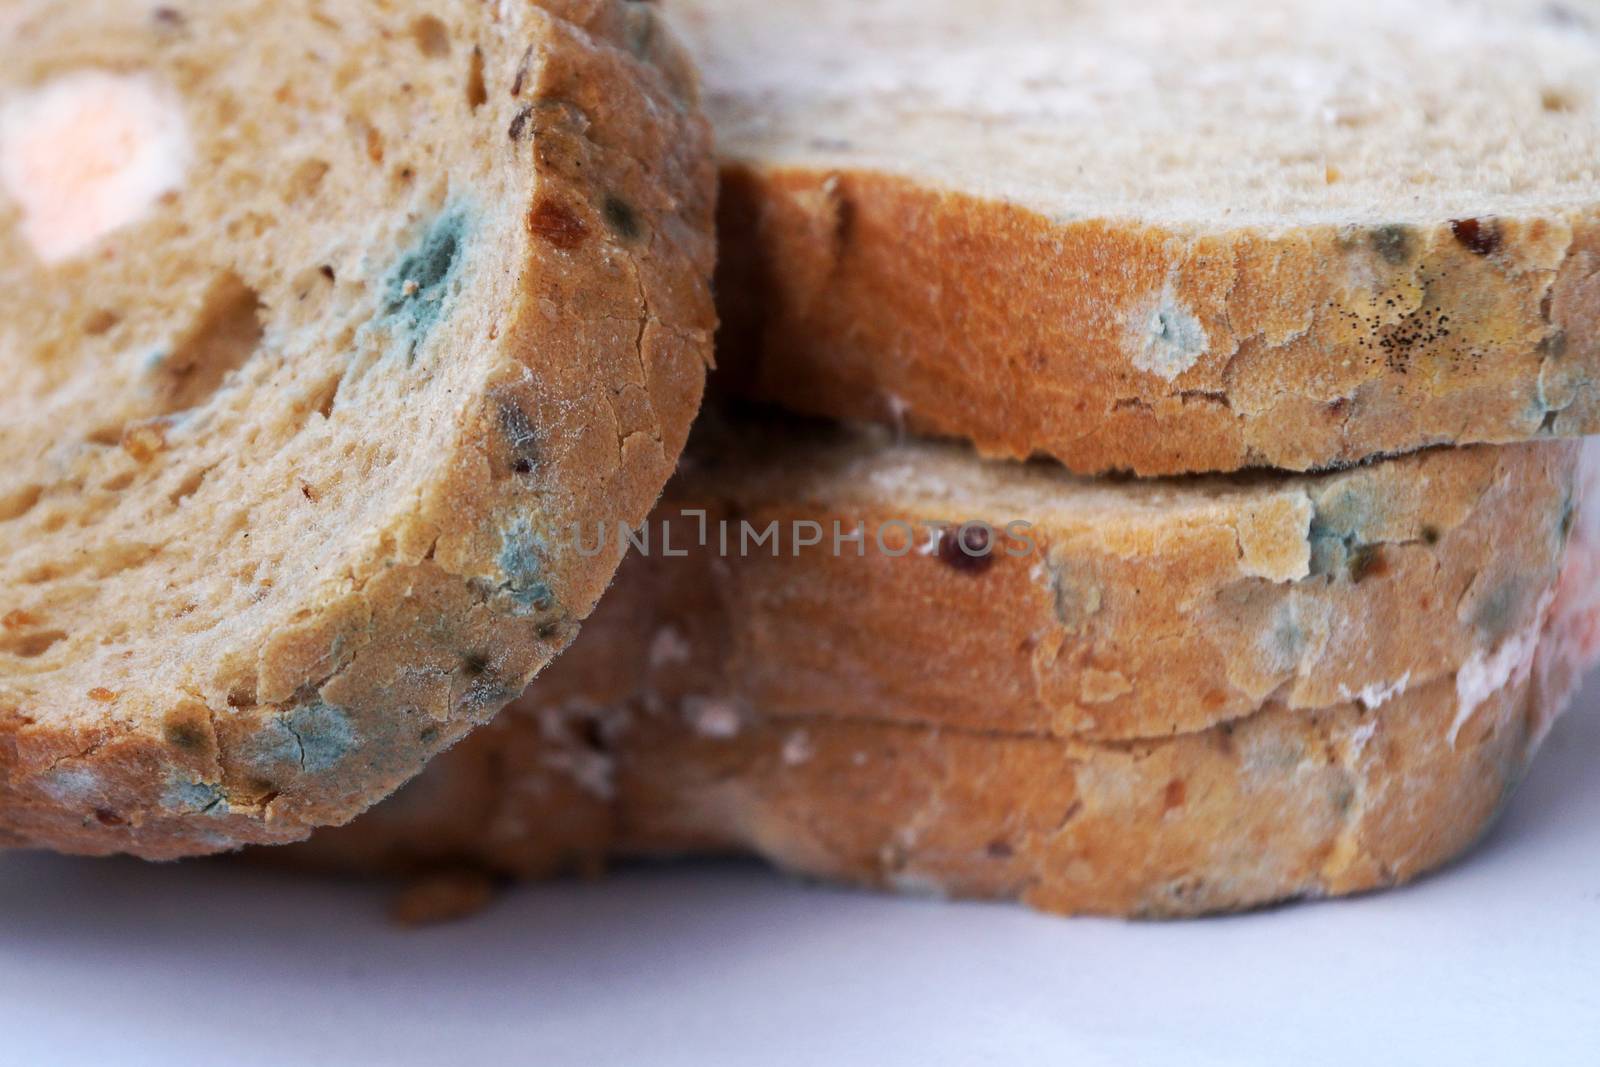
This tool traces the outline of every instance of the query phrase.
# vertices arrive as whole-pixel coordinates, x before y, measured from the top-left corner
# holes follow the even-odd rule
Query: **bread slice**
[[[1020,899],[1052,911],[1175,916],[1394,884],[1437,865],[1474,841],[1512,789],[1598,642],[1600,523],[1575,527],[1573,446],[1556,443],[1429,452],[1336,475],[1105,485],[965,458],[953,447],[844,438],[828,442],[789,433],[789,444],[746,443],[745,458],[687,468],[658,512],[684,536],[626,560],[616,586],[571,652],[495,722],[364,819],[270,858],[322,868],[408,872],[462,862],[521,877],[597,867],[608,855],[747,850],[802,873],[906,890]],[[921,516],[1032,516],[1039,560],[958,561],[946,546],[893,558],[833,557],[831,544],[780,555],[721,553],[715,517],[735,514],[760,527],[771,517]],[[1350,546],[1322,545],[1354,500],[1382,501],[1386,515]],[[1303,564],[1264,575],[1254,544]],[[699,509],[706,509],[711,548],[667,556],[694,544]],[[1292,627],[1308,635],[1266,672]]]
[[[36,3],[5,4],[0,99],[0,359],[7,382],[0,417],[0,844],[168,857],[293,838],[360,812],[509,700],[567,642],[612,575],[621,550],[578,556],[553,532],[579,520],[645,514],[670,473],[698,404],[714,321],[709,299],[714,171],[693,75],[646,5],[609,0],[444,6],[406,2]]]
[[[924,433],[970,439],[991,456],[1049,455],[1080,471],[1156,474],[1263,466],[1314,470],[1434,444],[1509,441],[1600,432],[1600,228],[1600,17],[1591,8],[1529,0],[1213,2],[831,0],[798,6],[742,0],[685,0],[674,8],[703,67],[724,166],[720,214],[724,376],[733,389],[815,415],[884,420]]]

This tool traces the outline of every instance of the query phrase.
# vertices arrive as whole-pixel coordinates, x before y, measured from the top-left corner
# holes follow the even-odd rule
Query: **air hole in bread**
[[[102,488],[109,492],[120,492],[128,488],[133,482],[135,478],[135,472],[130,470],[122,472],[108,479],[102,484]]]
[[[110,331],[120,320],[120,316],[114,311],[102,308],[94,311],[86,318],[82,327],[84,332],[91,336],[100,336]]]
[[[160,553],[160,546],[136,542],[109,544],[98,549],[94,573],[97,579],[103,580],[121,572],[137,569],[153,561]]]
[[[301,164],[297,169],[291,181],[294,198],[302,200],[310,198],[315,194],[330,169],[329,163],[320,159],[310,159]]]
[[[304,302],[315,297],[319,298],[332,291],[332,280],[326,267],[318,267],[304,270],[298,273],[293,280],[291,287],[297,302]]]
[[[60,568],[52,564],[45,564],[31,568],[20,576],[19,581],[21,585],[38,585],[52,580],[60,576],[62,572]]]
[[[0,652],[20,658],[36,658],[42,655],[57,643],[66,638],[67,634],[59,629],[29,633],[9,635],[0,635]]]
[[[433,16],[422,16],[412,23],[411,31],[420,52],[428,58],[442,58],[448,56],[450,49],[450,42],[448,29],[442,21]]]
[[[29,484],[0,497],[0,522],[10,521],[24,516],[35,507],[43,493],[43,486],[36,484]]]
[[[215,466],[211,466],[195,470],[186,475],[178,485],[169,495],[169,501],[172,505],[176,506],[196,492]]]
[[[163,410],[169,412],[184,410],[202,403],[221,386],[228,374],[243,365],[258,348],[262,337],[262,328],[259,318],[261,303],[258,294],[231,273],[222,276],[212,288],[191,332],[158,366],[165,381]]]
[[[342,375],[333,375],[328,378],[318,387],[313,391],[310,397],[310,408],[326,419],[331,418],[342,379]]]
[[[87,443],[103,447],[114,447],[120,444],[123,432],[123,425],[119,424],[103,425],[92,430],[84,437]]]

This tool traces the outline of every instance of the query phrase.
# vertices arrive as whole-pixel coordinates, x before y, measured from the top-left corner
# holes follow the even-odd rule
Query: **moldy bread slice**
[[[1512,441],[1600,432],[1600,18],[1591,7],[1532,0],[1297,0],[1293,2],[850,0],[787,6],[748,0],[686,0],[673,9],[703,67],[724,170],[720,217],[723,379],[735,390],[809,414],[881,420],[922,433],[970,439],[991,456],[1050,456],[1081,472],[1180,473],[1261,466],[1317,470],[1430,445]]]
[[[12,2],[0,6],[0,357],[7,385],[0,407],[0,844],[162,858],[296,838],[362,811],[503,705],[567,642],[609,581],[621,551],[577,555],[554,532],[582,519],[645,515],[672,469],[698,405],[714,322],[709,296],[714,176],[695,78],[647,4],[605,0],[452,5],[298,0],[167,4]]]
[[[571,651],[502,716],[364,819],[268,858],[320,868],[413,872],[461,862],[519,877],[597,868],[610,855],[751,851],[799,873],[909,891],[1017,899],[1051,911],[1182,916],[1394,884],[1434,867],[1473,842],[1501,807],[1600,642],[1599,534],[1580,508],[1573,447],[1556,443],[1429,452],[1336,475],[1105,485],[973,460],[950,446],[900,444],[839,431],[716,440],[713,428],[658,510],[675,535],[625,563],[615,588]],[[844,517],[927,516],[1032,516],[1042,572],[1008,556],[983,565],[948,541],[879,562],[822,547],[722,553],[719,515],[764,528],[772,516]],[[1382,501],[1382,516],[1347,523],[1354,501]],[[703,509],[712,550],[695,549]]]

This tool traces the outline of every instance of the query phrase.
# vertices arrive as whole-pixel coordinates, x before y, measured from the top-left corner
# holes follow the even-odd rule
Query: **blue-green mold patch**
[[[1308,533],[1310,552],[1310,574],[1315,575],[1335,574],[1347,569],[1358,571],[1367,557],[1362,551],[1367,547],[1364,531],[1374,525],[1375,516],[1372,501],[1367,494],[1349,486],[1341,487],[1313,500],[1314,510]]]
[[[1275,667],[1281,670],[1293,669],[1304,654],[1308,644],[1308,636],[1302,627],[1298,615],[1289,604],[1285,604],[1277,614],[1265,636],[1264,650]]]
[[[547,608],[552,600],[552,593],[543,578],[548,549],[545,539],[535,531],[527,516],[518,516],[501,530],[502,547],[496,561],[505,578],[501,588],[507,593],[522,612],[529,613]]]
[[[444,212],[429,226],[416,246],[405,254],[384,282],[384,301],[375,324],[388,332],[409,363],[443,316],[452,295],[470,228],[467,212],[458,206]]]
[[[161,800],[162,808],[181,814],[225,815],[229,813],[228,803],[220,787],[208,783],[190,780],[175,772],[169,775]]]
[[[1471,622],[1489,643],[1497,643],[1508,635],[1524,617],[1531,598],[1529,583],[1517,576],[1511,576],[1494,586],[1471,607]]]
[[[64,767],[54,771],[44,780],[43,788],[48,795],[62,803],[82,803],[101,795],[103,787],[99,775],[91,769],[82,767]]]
[[[308,773],[331,769],[355,747],[356,736],[347,714],[340,708],[318,701],[299,706],[275,718],[258,733],[251,752],[252,759],[259,764],[295,764]]]

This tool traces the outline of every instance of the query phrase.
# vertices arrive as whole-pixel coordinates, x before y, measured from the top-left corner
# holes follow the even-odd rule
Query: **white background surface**
[[[382,886],[322,882],[220,862],[159,866],[0,853],[0,1064],[525,1064],[830,1064],[1111,1063],[1600,1064],[1600,677],[1562,722],[1497,831],[1466,861],[1406,889],[1351,901],[1305,904],[1229,919],[1157,924],[1049,918],[1007,906],[894,899],[795,884],[752,864],[694,864],[636,869],[596,885],[569,883],[518,888],[476,919],[416,932],[387,926]]]

